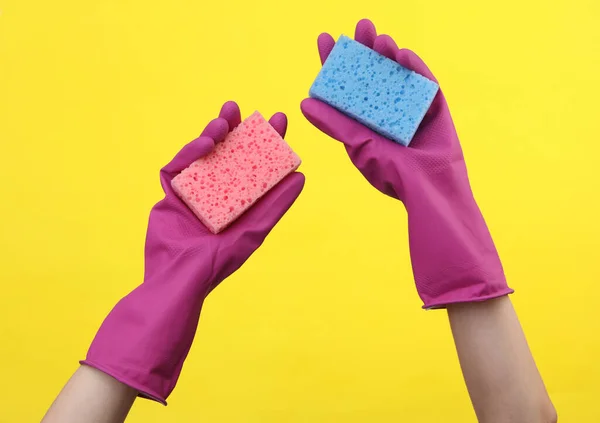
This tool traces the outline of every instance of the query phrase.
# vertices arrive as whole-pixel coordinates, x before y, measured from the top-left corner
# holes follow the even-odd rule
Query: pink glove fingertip
[[[319,35],[317,42],[320,59],[322,64],[324,63],[331,52],[335,44],[335,40],[329,33],[323,33]]]
[[[278,112],[272,116],[269,120],[269,124],[279,133],[282,138],[284,138],[286,134],[288,124],[288,120],[286,115],[282,112]]]
[[[362,19],[357,23],[355,31],[355,40],[370,48],[372,48],[374,44],[377,34],[376,28],[372,21],[368,19]]]
[[[228,124],[228,130],[231,131],[241,123],[241,112],[239,107],[236,102],[232,101],[228,101],[223,105],[219,114],[219,117],[227,120]]]
[[[377,37],[374,42],[373,49],[382,55],[390,59],[395,60],[395,58],[398,48],[394,40],[390,36],[386,34],[382,34]]]
[[[395,55],[395,60],[401,65],[420,74],[425,77],[437,83],[438,83],[437,79],[429,69],[428,67],[420,57],[410,49],[403,48],[397,51]]]

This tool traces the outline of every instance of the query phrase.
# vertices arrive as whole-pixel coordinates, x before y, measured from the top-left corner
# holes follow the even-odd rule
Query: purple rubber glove
[[[98,369],[139,391],[140,395],[166,404],[166,399],[175,386],[194,337],[203,303],[206,297],[217,285],[240,267],[261,244],[272,229],[298,197],[304,187],[304,175],[296,172],[283,180],[227,229],[214,236],[174,193],[171,187],[171,179],[195,160],[211,152],[216,142],[223,140],[227,133],[240,123],[240,110],[234,102],[224,104],[219,117],[212,121],[198,138],[186,145],[169,164],[162,169],[160,175],[165,198],[154,206],[150,214],[145,251],[145,273],[143,283],[118,303],[104,321],[82,363]],[[271,118],[270,123],[284,137],[287,125],[286,115],[279,113]]]
[[[452,303],[480,301],[506,295],[513,291],[507,286],[502,266],[492,239],[472,193],[461,148],[444,95],[440,90],[408,149],[381,136],[326,104],[314,99],[307,99],[302,102],[302,111],[308,120],[321,131],[343,143],[352,162],[375,188],[388,195],[402,201],[407,209],[411,258],[417,290],[426,308],[442,307]],[[389,36],[376,34],[375,26],[368,20],[362,20],[356,27],[355,39],[409,69],[437,82],[433,75],[419,57],[410,50],[399,49]],[[322,63],[326,60],[335,43],[330,34],[322,34],[317,41]]]

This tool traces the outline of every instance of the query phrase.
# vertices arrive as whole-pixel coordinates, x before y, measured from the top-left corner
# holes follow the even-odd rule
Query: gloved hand
[[[92,343],[86,358],[82,363],[98,369],[139,391],[140,395],[166,404],[166,399],[175,386],[194,337],[203,303],[210,291],[241,266],[262,243],[271,230],[298,197],[304,187],[304,176],[297,172],[284,179],[227,229],[217,235],[211,234],[171,189],[171,179],[197,159],[211,152],[216,142],[223,140],[227,133],[240,123],[240,111],[236,103],[230,102],[224,105],[218,118],[210,122],[199,137],[186,145],[160,173],[165,198],[154,206],[150,214],[145,251],[145,273],[143,283],[118,303],[105,320]],[[270,123],[283,137],[287,126],[286,115],[279,113],[271,118]]]
[[[403,202],[408,213],[409,239],[412,264],[417,290],[426,308],[442,307],[452,303],[480,301],[509,294],[513,291],[507,286],[501,263],[489,232],[472,193],[461,148],[444,95],[439,91],[408,149],[381,136],[326,104],[314,99],[307,99],[302,102],[301,109],[307,119],[321,131],[343,143],[352,162],[372,185],[382,192]],[[388,35],[377,36],[374,24],[364,19],[356,27],[355,39],[409,69],[437,82],[433,75],[419,57],[410,50],[398,48]],[[322,64],[326,59],[336,42],[329,34],[322,34],[317,41]]]

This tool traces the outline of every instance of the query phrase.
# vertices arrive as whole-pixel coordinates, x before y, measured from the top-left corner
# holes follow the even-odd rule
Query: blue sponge
[[[310,89],[310,96],[326,103],[367,126],[378,133],[403,145],[408,146],[439,88],[436,83],[408,69],[367,47],[345,36],[341,36],[337,42]]]

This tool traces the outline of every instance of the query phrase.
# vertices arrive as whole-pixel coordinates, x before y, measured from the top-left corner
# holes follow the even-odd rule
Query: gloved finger
[[[320,59],[322,64],[324,64],[327,58],[331,52],[335,44],[335,40],[329,33],[323,33],[319,35],[317,42]]]
[[[206,136],[212,138],[214,142],[219,142],[223,140],[229,131],[229,123],[225,118],[219,117],[220,118],[213,119],[205,128],[201,133],[200,137]]]
[[[211,152],[214,147],[215,142],[221,141],[227,134],[229,130],[229,125],[226,119],[220,118],[216,118],[207,125],[200,136],[183,147],[170,162],[163,169],[166,173],[173,174],[178,173],[187,167],[195,161]]]
[[[288,122],[287,117],[284,113],[280,112],[274,114],[269,121],[270,125],[279,133],[282,138],[284,138],[286,133],[287,129]]]
[[[305,183],[305,178],[303,174],[299,172],[295,172],[285,178],[260,199],[235,222],[227,229],[222,234],[226,236],[232,236],[236,239],[242,237],[249,241],[252,250],[257,248],[261,245],[265,238],[288,210],[298,197],[302,191]]]
[[[409,49],[403,48],[396,52],[395,60],[401,65],[420,74],[425,77],[436,82],[438,82],[434,75],[420,57],[415,53]]]
[[[373,48],[374,43],[377,36],[376,28],[372,21],[368,19],[362,19],[357,23],[355,31],[355,40],[368,47]]]
[[[215,144],[213,138],[206,136],[200,136],[183,147],[171,161],[163,169],[164,172],[173,175],[180,172],[191,164],[196,160],[210,153],[213,149]]]
[[[377,52],[390,59],[395,60],[397,51],[398,53],[398,48],[395,42],[389,35],[385,34],[380,34],[375,40],[373,45],[373,49]]]
[[[241,114],[240,109],[236,102],[232,101],[228,101],[223,105],[219,114],[219,117],[225,119],[228,123],[229,131],[231,131],[241,123]]]

